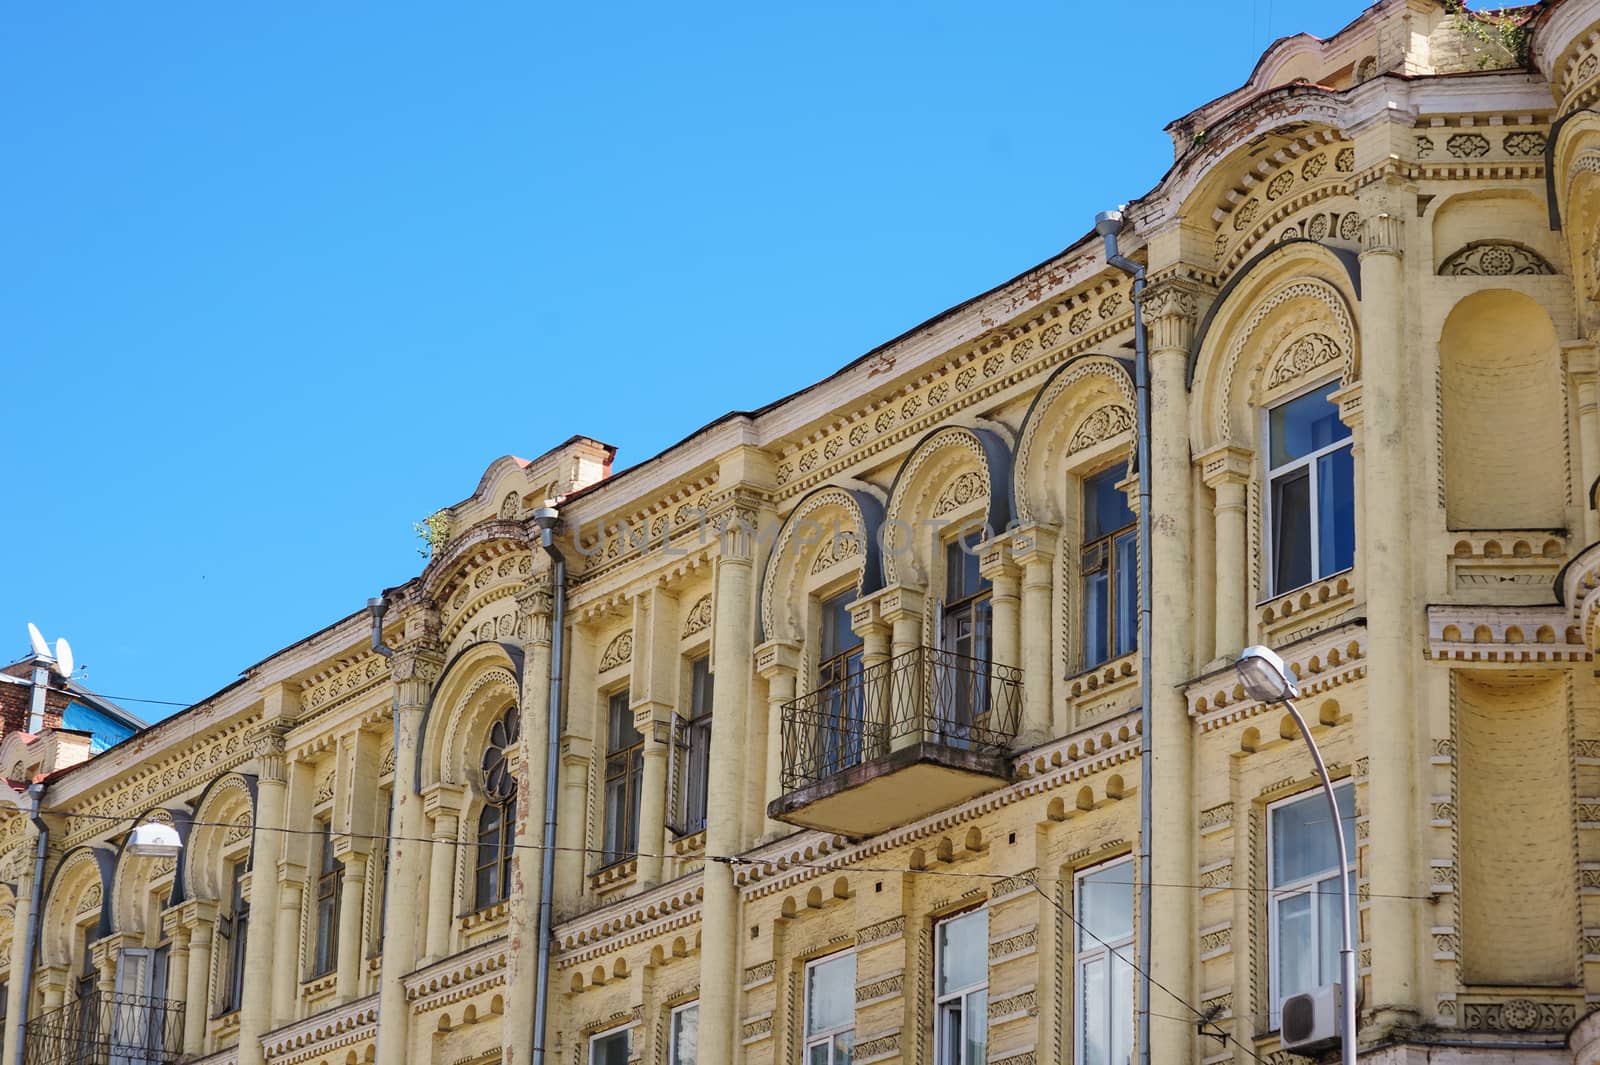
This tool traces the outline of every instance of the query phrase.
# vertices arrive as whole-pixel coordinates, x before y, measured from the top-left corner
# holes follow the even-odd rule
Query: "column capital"
[[[982,576],[994,583],[1016,579],[1019,573],[1012,552],[1012,539],[1009,533],[1002,533],[982,545],[979,554],[979,565]]]
[[[437,782],[424,789],[422,795],[424,812],[431,819],[449,815],[459,815],[464,805],[465,789],[463,785],[445,782]]]
[[[1013,560],[1020,566],[1027,567],[1050,563],[1055,554],[1059,538],[1059,528],[1053,524],[1034,521],[1019,526],[1011,530],[1011,552]]]
[[[1200,468],[1202,479],[1207,486],[1214,489],[1223,484],[1236,484],[1247,483],[1252,476],[1254,453],[1247,449],[1225,444],[1208,450],[1196,457],[1195,462]]]
[[[762,494],[752,485],[743,484],[732,487],[714,498],[708,516],[709,525],[718,537],[720,548],[720,561],[745,563],[752,562],[755,556],[762,513],[769,508]]]
[[[259,767],[259,780],[263,783],[283,784],[286,778],[286,737],[292,723],[281,719],[272,719],[261,723],[249,730],[247,738]]]
[[[883,617],[881,611],[881,600],[876,597],[868,597],[857,601],[850,606],[851,627],[854,632],[865,640],[874,635],[886,635],[890,627],[890,622]]]
[[[1362,382],[1358,380],[1332,392],[1329,398],[1337,404],[1341,421],[1355,432],[1361,427],[1363,420],[1362,391]]]
[[[785,675],[791,678],[797,675],[801,664],[801,647],[797,642],[778,640],[769,640],[755,647],[754,662],[756,671],[762,678],[770,682]]]
[[[572,734],[563,734],[560,740],[560,755],[563,768],[578,769],[587,767],[590,761],[593,745],[588,738]]]
[[[1141,298],[1144,319],[1148,333],[1149,349],[1152,355],[1163,352],[1182,352],[1186,356],[1192,343],[1199,320],[1205,293],[1200,284],[1178,273],[1169,273],[1152,280],[1145,289]]]
[[[1591,336],[1580,339],[1562,341],[1561,346],[1564,363],[1567,373],[1575,378],[1592,377],[1600,370],[1600,353],[1597,353],[1597,337]]]
[[[670,742],[673,719],[677,716],[674,707],[658,700],[646,699],[630,705],[635,729],[646,738],[647,747],[663,745]]]
[[[516,595],[517,611],[525,645],[549,645],[551,641],[551,623],[554,601],[553,579],[549,571],[537,571],[527,578],[522,588]]]
[[[878,603],[880,615],[884,620],[892,624],[896,622],[914,618],[920,621],[924,608],[925,594],[922,589],[903,584],[896,584],[882,590],[874,595]]]

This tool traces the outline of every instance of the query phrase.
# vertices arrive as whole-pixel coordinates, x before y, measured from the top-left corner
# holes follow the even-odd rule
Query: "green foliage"
[[[1525,66],[1528,60],[1531,37],[1527,24],[1531,8],[1504,9],[1489,11],[1470,11],[1463,0],[1445,0],[1445,8],[1453,17],[1457,28],[1492,49],[1501,50],[1509,56],[1515,65]],[[1493,61],[1492,54],[1479,50],[1478,62],[1479,68],[1488,68]]]
[[[418,548],[418,554],[425,558],[436,557],[449,542],[451,535],[450,520],[447,511],[439,510],[428,516],[424,521],[412,523],[416,537],[426,542],[426,548]]]

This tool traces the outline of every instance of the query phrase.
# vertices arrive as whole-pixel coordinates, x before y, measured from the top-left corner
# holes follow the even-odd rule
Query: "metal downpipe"
[[[1139,508],[1137,528],[1137,546],[1139,562],[1139,626],[1141,725],[1140,764],[1139,885],[1136,938],[1136,1041],[1139,1065],[1150,1065],[1150,1001],[1151,933],[1153,901],[1150,840],[1153,830],[1151,720],[1152,688],[1151,655],[1152,635],[1151,460],[1150,395],[1147,336],[1142,310],[1142,296],[1146,284],[1145,267],[1119,255],[1117,236],[1124,221],[1120,210],[1099,213],[1095,221],[1096,231],[1102,236],[1107,264],[1133,277],[1135,349],[1136,446],[1139,482]]]
[[[44,784],[35,782],[28,787],[27,793],[33,802],[29,817],[38,832],[34,859],[33,880],[30,895],[30,910],[22,976],[20,1016],[18,1020],[15,1049],[15,1065],[24,1065],[26,1030],[29,1017],[34,969],[34,959],[37,948],[42,915],[40,911],[44,873],[48,846],[49,828],[40,816]]]
[[[553,562],[553,605],[551,629],[551,654],[545,786],[545,814],[541,858],[541,890],[538,923],[535,1004],[531,1065],[543,1065],[553,917],[553,888],[557,818],[558,781],[563,672],[566,583],[566,563],[563,553],[554,545],[553,532],[559,516],[555,508],[545,507],[534,512],[541,531],[541,545]]]

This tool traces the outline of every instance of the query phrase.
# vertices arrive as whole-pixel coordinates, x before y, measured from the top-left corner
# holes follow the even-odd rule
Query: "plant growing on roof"
[[[1512,61],[1512,65],[1523,66],[1527,63],[1531,41],[1527,23],[1531,8],[1521,8],[1475,11],[1469,10],[1464,0],[1445,0],[1445,10],[1453,16],[1456,27],[1489,49],[1503,51]],[[1491,52],[1476,48],[1478,67],[1487,69],[1496,61]]]
[[[436,557],[449,542],[451,535],[450,518],[446,509],[436,511],[421,522],[413,522],[413,528],[416,536],[427,544],[426,548],[418,548],[418,554],[425,558]]]

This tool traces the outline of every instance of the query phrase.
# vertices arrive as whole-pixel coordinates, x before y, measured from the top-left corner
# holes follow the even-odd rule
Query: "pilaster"
[[[1013,531],[1010,548],[1013,561],[1021,572],[1020,658],[1023,671],[1023,711],[1018,747],[1033,746],[1065,731],[1064,722],[1054,720],[1052,649],[1052,635],[1055,628],[1052,607],[1054,586],[1053,571],[1058,532],[1054,526],[1034,522]]]
[[[1247,610],[1250,598],[1248,587],[1247,490],[1253,470],[1253,453],[1245,449],[1224,445],[1199,456],[1196,461],[1203,481],[1214,493],[1213,515],[1215,530],[1214,626],[1215,632],[1212,665],[1219,665],[1236,657],[1246,644],[1248,628]]]
[[[783,707],[797,698],[798,677],[801,666],[801,649],[798,643],[772,639],[755,648],[755,670],[767,683],[768,707],[768,734],[766,748],[766,779],[765,798],[768,805],[782,796],[783,742],[782,715]],[[775,838],[790,831],[791,826],[766,818],[763,838]]]
[[[276,868],[283,849],[286,771],[285,737],[298,711],[295,694],[283,684],[266,690],[263,720],[248,735],[257,765],[258,786],[252,845],[252,868],[259,871],[250,877],[251,933],[246,946],[245,974],[252,993],[245,995],[240,1009],[238,1065],[262,1065],[261,1035],[271,1027],[277,928],[279,917],[279,885]]]

